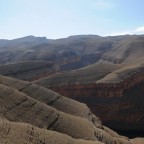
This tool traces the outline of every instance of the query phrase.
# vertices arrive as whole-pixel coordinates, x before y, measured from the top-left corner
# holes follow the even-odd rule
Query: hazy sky
[[[88,34],[94,34],[103,36],[108,35],[131,34],[144,34],[144,0],[0,0],[0,39],[11,39],[25,36],[29,35],[40,36],[45,36],[48,38],[57,38],[66,37],[71,35]]]

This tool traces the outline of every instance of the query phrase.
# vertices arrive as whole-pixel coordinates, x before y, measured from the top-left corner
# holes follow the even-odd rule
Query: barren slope
[[[25,61],[27,62],[12,63],[14,64],[1,65],[0,68],[0,74],[3,75],[16,78],[24,80],[29,80],[29,81],[41,78],[41,77],[48,76],[52,74],[57,72],[59,68],[58,66],[51,62],[43,61]]]
[[[36,144],[34,143],[39,144],[102,144],[102,143],[94,141],[78,140],[74,139],[71,137],[67,135],[52,131],[38,128],[31,125],[30,124],[22,123],[11,122],[0,118],[0,143],[3,144]]]
[[[60,86],[63,85],[84,84],[96,83],[96,81],[102,78],[108,74],[121,67],[122,66],[108,63],[104,63],[100,62],[101,63],[96,63],[92,65],[86,66],[88,67],[83,67],[83,68],[71,71],[59,73],[45,78],[40,79],[35,81],[36,83],[46,87]]]
[[[119,143],[126,144],[130,144],[130,141],[128,139],[121,136],[111,130],[107,128],[102,126],[100,120],[93,115],[88,108],[84,104],[65,98],[61,96],[60,100],[53,105],[56,102],[52,100],[61,95],[46,89],[30,83],[2,76],[0,78],[0,116],[4,118],[4,120],[0,119],[0,125],[1,139],[0,139],[3,143],[12,141],[12,143],[18,143],[18,139],[15,140],[16,136],[19,138],[20,142],[25,143],[24,139],[25,140],[31,143],[37,142],[38,143],[45,141],[45,143],[51,142],[52,143],[59,141],[61,143],[65,137],[66,142],[70,141],[78,143],[97,143],[96,140],[106,143],[119,144]],[[69,137],[70,136],[77,139],[91,140],[94,142],[88,142],[80,140],[75,140]],[[56,134],[56,139],[55,137],[52,141],[49,137],[53,137],[53,134]],[[54,132],[48,131],[50,130],[56,131],[64,134],[60,134]],[[67,107],[66,113],[63,112],[66,105]],[[21,122],[27,123],[32,125],[22,124]],[[68,108],[72,108],[73,105],[73,111]],[[14,122],[9,122],[6,120],[12,121]],[[34,127],[44,128],[40,129]],[[52,103],[47,103],[51,101]],[[62,135],[65,134],[69,136]],[[37,89],[37,92],[34,91]],[[59,105],[58,107],[55,105]],[[20,123],[13,123],[18,122]],[[80,109],[78,107],[79,105]]]

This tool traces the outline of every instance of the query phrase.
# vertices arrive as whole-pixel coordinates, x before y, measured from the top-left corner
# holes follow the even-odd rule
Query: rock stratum
[[[0,76],[0,143],[5,144],[16,144],[20,143],[23,144],[27,143],[32,144],[36,143],[39,144],[97,144],[131,144],[138,139],[129,140],[127,137],[121,136],[112,130],[102,125],[102,123],[90,110],[85,104],[70,99],[50,90],[32,83],[19,80],[7,77]],[[137,140],[144,142],[141,138]]]

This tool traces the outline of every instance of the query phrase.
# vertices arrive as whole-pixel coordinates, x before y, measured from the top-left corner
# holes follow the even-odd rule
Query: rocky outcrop
[[[1,76],[0,77],[0,84],[2,84],[8,87],[18,91],[27,95],[41,102],[51,106],[52,107],[58,109],[63,112],[66,113],[73,115],[82,117],[88,119],[94,123],[97,127],[101,128],[102,126],[101,121],[96,117],[92,114],[90,110],[85,104],[77,102],[77,101],[67,98],[57,93],[43,87],[28,82],[15,79],[7,77]],[[64,108],[67,107],[67,109]],[[40,95],[42,96],[39,96]]]
[[[20,143],[24,143],[28,142],[29,143],[66,143],[66,144],[70,143],[78,144],[83,143],[98,144],[102,143],[109,144],[109,143],[114,144],[132,144],[128,138],[121,136],[115,132],[108,128],[104,127],[100,121],[96,116],[92,114],[86,105],[64,97],[52,91],[31,83],[18,80],[1,76],[0,79],[0,141],[2,144],[9,143],[18,143],[18,138]],[[55,135],[55,138],[52,136]]]
[[[7,120],[3,119],[0,118],[0,143],[3,144],[27,144],[25,143],[32,144],[103,144],[103,143],[96,141],[85,140],[75,139],[65,134],[60,133],[53,131],[42,129],[36,127],[32,125],[24,123],[11,122]]]

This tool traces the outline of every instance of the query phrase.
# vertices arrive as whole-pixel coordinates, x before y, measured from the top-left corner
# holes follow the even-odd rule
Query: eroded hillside
[[[2,144],[9,143],[19,143],[17,142],[26,143],[67,143],[65,144],[72,143],[92,143],[96,144],[101,142],[107,144],[107,143],[118,144],[120,143],[125,144],[131,144],[131,141],[127,138],[119,135],[115,132],[108,128],[102,125],[101,121],[94,115],[93,115],[89,109],[86,105],[62,96],[52,91],[47,89],[31,83],[18,80],[11,78],[0,76],[0,107],[1,105],[0,114],[1,118],[0,119],[0,140]],[[84,140],[78,140],[82,138]]]

